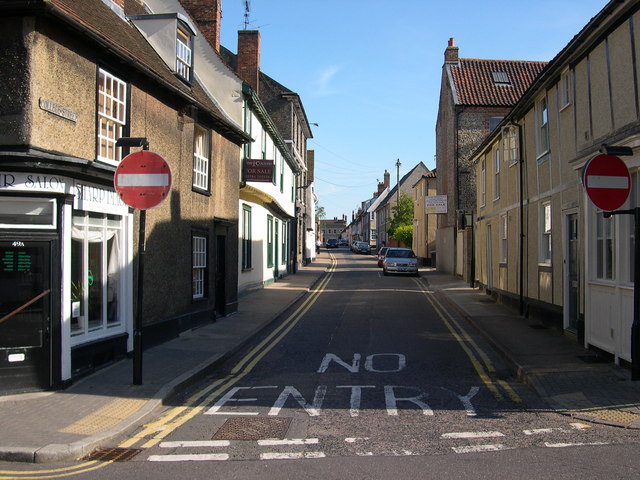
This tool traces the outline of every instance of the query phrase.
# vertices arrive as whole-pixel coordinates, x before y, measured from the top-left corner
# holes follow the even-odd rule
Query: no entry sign
[[[144,210],[154,207],[165,199],[171,187],[171,172],[168,164],[162,157],[155,153],[146,150],[142,150],[126,156],[120,163],[116,170],[114,177],[114,185],[123,202],[133,208]]]
[[[631,181],[628,169],[624,162],[618,156],[603,154],[599,154],[590,159],[585,166],[583,174],[583,182],[588,196],[595,206],[604,211],[612,211],[621,207],[626,201],[630,191]]]

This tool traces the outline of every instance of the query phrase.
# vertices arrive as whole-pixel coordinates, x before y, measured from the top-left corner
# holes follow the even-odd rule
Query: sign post
[[[626,201],[630,192],[631,184],[630,175],[625,163],[618,156],[603,154],[599,154],[589,160],[585,166],[583,174],[583,182],[587,194],[596,207],[604,211],[604,217],[608,218],[614,215],[628,214],[634,216],[634,246],[634,316],[632,324],[631,335],[632,381],[640,380],[640,207],[624,210],[618,210]]]
[[[133,385],[142,385],[142,314],[144,267],[144,257],[146,249],[145,239],[146,219],[146,209],[155,207],[165,199],[171,187],[171,172],[169,166],[161,156],[147,150],[148,146],[145,139],[143,146],[144,150],[127,155],[120,163],[116,170],[114,177],[114,185],[123,202],[129,206],[140,210],[139,225],[137,309],[134,327],[133,362]]]

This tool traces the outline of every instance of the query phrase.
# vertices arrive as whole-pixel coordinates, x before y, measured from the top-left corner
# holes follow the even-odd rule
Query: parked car
[[[338,240],[336,239],[331,238],[326,241],[326,248],[337,248],[338,246]]]
[[[419,276],[417,257],[411,249],[407,248],[389,248],[386,253],[382,266],[384,275],[395,274],[408,274],[416,276]]]
[[[349,246],[349,244],[347,240],[345,239],[340,239],[338,242],[338,246],[340,247],[345,246]]]
[[[390,247],[381,247],[377,255],[377,263],[378,267],[382,267],[383,265],[383,261],[385,257],[386,253],[389,248]]]
[[[356,244],[355,249],[355,253],[362,254],[371,254],[371,250],[370,246],[367,242],[359,241],[360,242],[355,242]]]
[[[356,253],[357,251],[357,244],[360,242],[356,241],[353,241],[351,244],[350,248],[352,252]]]

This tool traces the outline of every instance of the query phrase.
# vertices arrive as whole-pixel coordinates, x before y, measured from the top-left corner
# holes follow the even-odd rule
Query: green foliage
[[[403,243],[409,248],[413,247],[412,246],[413,232],[413,225],[401,225],[394,231],[393,238]]]
[[[315,204],[315,214],[316,220],[320,220],[325,218],[326,214],[324,207],[320,206],[318,201],[316,199]]]
[[[393,214],[388,232],[391,237],[400,240],[395,233],[398,228],[404,226],[410,226],[412,231],[414,207],[414,202],[410,195],[404,193],[400,193],[398,204],[392,207]],[[406,245],[411,245],[411,243]]]

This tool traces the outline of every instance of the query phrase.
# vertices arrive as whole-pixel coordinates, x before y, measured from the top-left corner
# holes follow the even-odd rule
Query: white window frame
[[[192,185],[194,189],[200,190],[205,192],[209,192],[210,164],[211,164],[210,157],[211,152],[210,147],[210,131],[200,126],[196,125],[194,129],[193,165],[193,181]]]
[[[194,234],[192,236],[192,298],[195,300],[205,298],[205,293],[207,266],[207,236]]]
[[[190,83],[192,79],[193,61],[193,38],[187,28],[178,24],[176,35],[176,72],[182,79]]]
[[[543,95],[536,103],[535,111],[536,117],[536,131],[537,153],[538,160],[539,159],[548,153],[550,149],[549,130],[549,117],[548,100],[546,95]]]
[[[124,136],[127,116],[127,83],[99,67],[98,72],[98,78],[97,133],[97,160],[116,165],[122,158],[122,149],[116,146],[117,140]]]
[[[241,238],[242,270],[250,270],[252,267],[252,211],[251,207],[247,205],[242,205],[242,236]]]
[[[519,149],[518,126],[512,125],[502,129],[502,148],[505,154],[505,161],[511,166],[515,165],[519,159]]]
[[[552,264],[552,216],[551,201],[545,201],[540,204],[540,232],[539,239],[540,237],[539,246],[539,264],[548,266]]]
[[[508,244],[508,218],[507,214],[500,215],[500,246],[499,244],[500,262],[503,264],[507,264]]]
[[[500,149],[499,147],[495,149],[494,156],[494,201],[499,200],[500,196],[500,168],[501,158]]]

